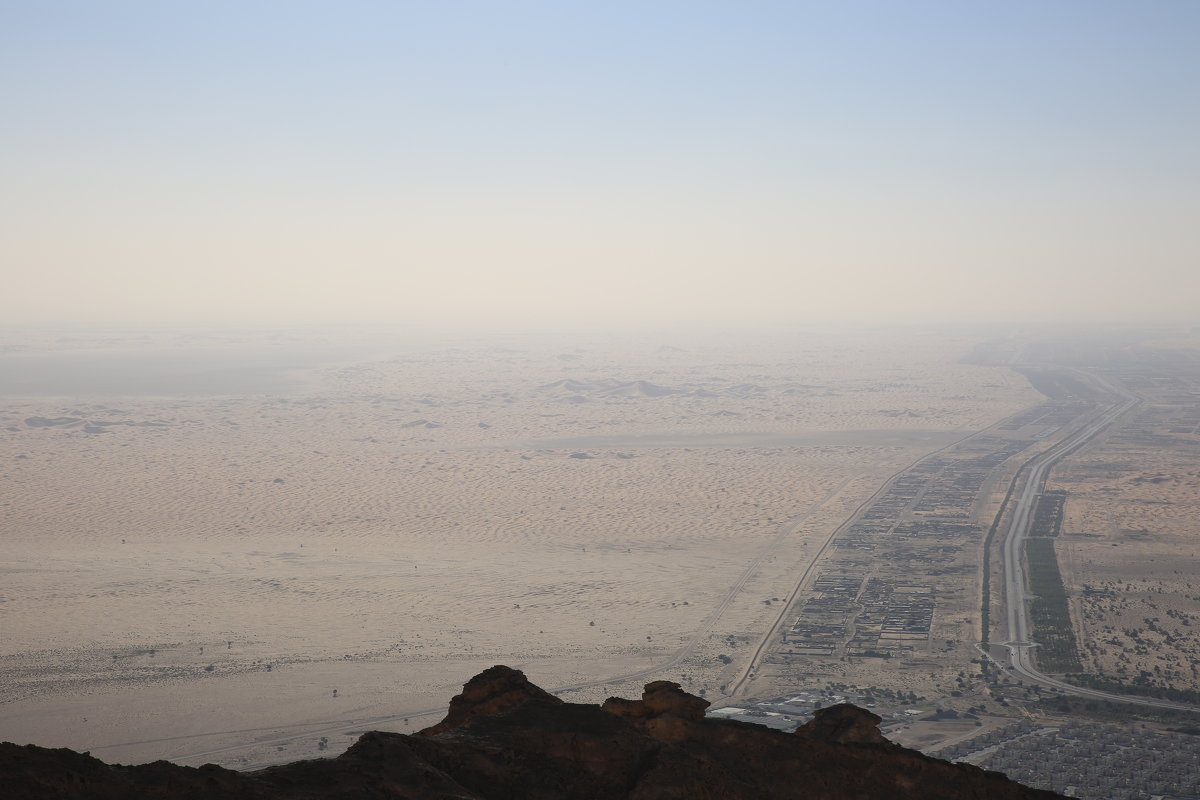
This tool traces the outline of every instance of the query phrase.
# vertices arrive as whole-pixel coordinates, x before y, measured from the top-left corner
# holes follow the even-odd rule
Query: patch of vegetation
[[[985,537],[983,545],[981,619],[981,642],[985,650],[989,642],[990,632],[990,601],[991,553],[993,540],[1006,512],[1008,505],[1015,490],[1020,471],[1011,480],[1005,496]],[[986,667],[982,670],[986,673]]]
[[[1029,535],[1033,537],[1057,537],[1060,531],[1064,516],[1064,508],[1067,495],[1065,491],[1045,491],[1037,498],[1032,525]]]
[[[1046,671],[1059,673],[1082,672],[1082,665],[1078,658],[1076,641],[1070,618],[1066,592],[1058,565],[1052,538],[1030,538],[1025,541],[1026,564],[1030,590],[1035,597],[1030,606],[1030,617],[1033,628],[1033,636],[1040,646],[1035,652],[1039,667]]]
[[[1125,683],[1101,676],[1081,672],[1065,675],[1064,680],[1083,687],[1095,689],[1115,694],[1149,697],[1177,702],[1200,705],[1200,691],[1192,689],[1181,689],[1152,685],[1145,674],[1135,677],[1132,683]]]
[[[847,692],[857,692],[862,694],[864,702],[874,702],[881,701],[902,704],[913,704],[926,701],[925,697],[919,696],[912,692],[879,687],[852,687],[846,684],[835,682],[828,682],[825,688],[829,691],[842,693]]]
[[[1167,729],[1170,731],[1191,736],[1200,736],[1200,726],[1192,725],[1187,725]]]
[[[1067,714],[1086,717],[1100,721],[1125,722],[1132,720],[1195,726],[1195,713],[1143,706],[1119,702],[1106,701],[1063,695],[1054,695],[1026,705],[1053,714]]]

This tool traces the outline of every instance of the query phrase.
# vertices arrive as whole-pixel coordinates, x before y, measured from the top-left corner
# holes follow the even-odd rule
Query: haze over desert
[[[598,683],[575,694],[591,699],[641,684],[638,676],[691,648],[672,671],[696,690],[720,684],[727,637],[752,637],[840,519],[902,467],[1031,403],[1038,395],[1015,372],[956,363],[969,342],[918,332],[883,337],[870,332],[838,338],[812,333],[761,343],[638,344],[615,350],[603,339],[560,348],[533,339],[520,347],[480,342],[310,368],[288,391],[163,396],[94,394],[10,397],[4,413],[6,554],[3,737],[92,750],[118,760],[176,759],[234,744],[343,725],[353,730],[380,716],[403,717],[430,711],[470,675],[498,661],[519,665],[552,687]],[[162,337],[92,343],[92,356],[154,361],[166,352],[182,366],[197,342]],[[82,343],[26,341],[6,358],[68,358]],[[217,340],[220,346],[330,349],[295,333],[264,342]]]
[[[602,702],[643,692],[675,699],[697,731],[795,731],[849,718],[857,739],[1004,772],[1031,786],[1086,800],[1200,799],[1200,225],[1200,2],[1181,0],[747,2],[458,2],[0,1],[0,741],[1,777],[50,747],[87,775],[149,761],[144,780],[205,779],[206,762],[246,772],[226,786],[262,786],[262,769],[389,741],[439,748],[464,729],[427,732],[469,680],[549,707],[628,729],[628,742],[660,752],[647,705]]]

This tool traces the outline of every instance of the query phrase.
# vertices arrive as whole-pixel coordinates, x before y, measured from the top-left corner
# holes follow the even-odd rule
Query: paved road
[[[922,455],[906,466],[892,475],[868,498],[857,507],[854,512],[831,532],[806,568],[798,577],[790,593],[782,604],[778,616],[760,638],[753,652],[736,679],[727,686],[725,697],[720,699],[731,699],[744,693],[759,665],[775,643],[779,630],[794,614],[790,612],[799,594],[823,556],[839,534],[848,526],[897,479],[931,456],[947,451],[972,438],[991,430],[994,426],[968,434],[936,450]]]
[[[1140,403],[1141,399],[1097,376],[1088,374],[1089,378],[1103,384],[1122,399],[1028,464],[1024,468],[1027,472],[1022,490],[1001,542],[1003,562],[1008,641],[997,644],[1009,649],[1011,670],[1029,680],[1067,694],[1097,699],[1185,711],[1200,711],[1196,706],[1159,699],[1116,694],[1075,686],[1039,671],[1031,653],[1037,644],[1030,638],[1029,599],[1022,560],[1023,544],[1028,535],[1037,499],[1042,492],[1051,468],[1115,422],[1124,414]]]
[[[1163,700],[1115,694],[1074,686],[1038,671],[1030,652],[1036,645],[1029,637],[1027,593],[1021,559],[1022,546],[1030,527],[1034,506],[1052,466],[1101,432],[1142,400],[1097,376],[1087,375],[1123,399],[1024,467],[1029,472],[1002,541],[1009,642],[997,643],[1009,649],[1011,670],[1030,680],[1068,694],[1104,700],[1179,710],[1200,712],[1199,707]],[[556,694],[644,678],[673,668],[691,655],[758,568],[799,525],[833,498],[858,475],[844,481],[803,514],[789,522],[742,572],[704,622],[669,660],[631,673],[554,688]],[[445,706],[364,720],[330,723],[328,727],[309,727],[303,732],[177,756],[174,761],[192,761],[244,749],[277,744],[351,730],[359,730],[444,713]],[[858,511],[833,531],[797,581],[772,626],[766,631],[740,675],[727,689],[727,698],[742,692],[787,616],[787,612],[822,555],[839,532],[857,515]],[[892,479],[907,471],[911,466],[896,473]]]

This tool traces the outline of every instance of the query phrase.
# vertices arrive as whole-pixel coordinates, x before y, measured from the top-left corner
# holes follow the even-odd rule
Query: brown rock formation
[[[645,686],[642,699],[633,701],[614,697],[608,699],[602,706],[602,710],[621,716],[634,719],[646,719],[667,715],[689,720],[704,720],[704,713],[710,702],[684,692],[678,683],[666,681],[655,681]]]
[[[880,732],[877,727],[883,718],[851,704],[839,704],[829,707],[816,710],[813,719],[795,731],[796,735],[815,740],[836,743],[892,745]]]
[[[140,798],[299,800],[314,798],[375,798],[393,800],[556,800],[563,798],[666,800],[676,798],[733,800],[766,798],[928,800],[1029,800],[1060,797],[1053,793],[1026,788],[996,773],[933,759],[886,741],[876,729],[879,717],[849,705],[833,706],[792,735],[738,721],[704,718],[707,702],[682,691],[677,683],[658,681],[647,685],[641,701],[610,698],[602,707],[564,702],[529,682],[521,672],[497,665],[471,680],[452,701],[446,720],[414,735],[368,732],[342,756],[241,773],[210,765],[192,769],[163,762],[131,767],[106,764],[83,753],[9,744],[0,745],[0,785],[7,800],[54,798],[77,800],[136,800]]]

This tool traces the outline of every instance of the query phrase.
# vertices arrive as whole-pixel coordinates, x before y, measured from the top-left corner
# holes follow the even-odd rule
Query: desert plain
[[[1113,682],[1195,693],[1200,689],[1200,499],[1200,355],[1194,337],[1186,341],[1160,342],[1155,350],[1135,351],[1111,368],[1142,400],[1103,435],[1056,468],[1049,486],[1066,493],[1065,513],[1057,549],[1065,583],[1071,589],[1070,610],[1083,671]]]
[[[690,692],[718,694],[837,526],[905,467],[1044,399],[1018,372],[960,362],[974,339],[912,329],[903,331],[778,332],[751,337],[599,336],[434,339],[387,332],[105,333],[66,337],[35,332],[9,333],[0,356],[0,572],[0,739],[87,750],[109,762],[157,760],[249,766],[337,751],[367,728],[409,730],[431,724],[466,678],[498,662],[522,669],[537,683],[579,701],[636,695],[649,679],[680,680]]]

